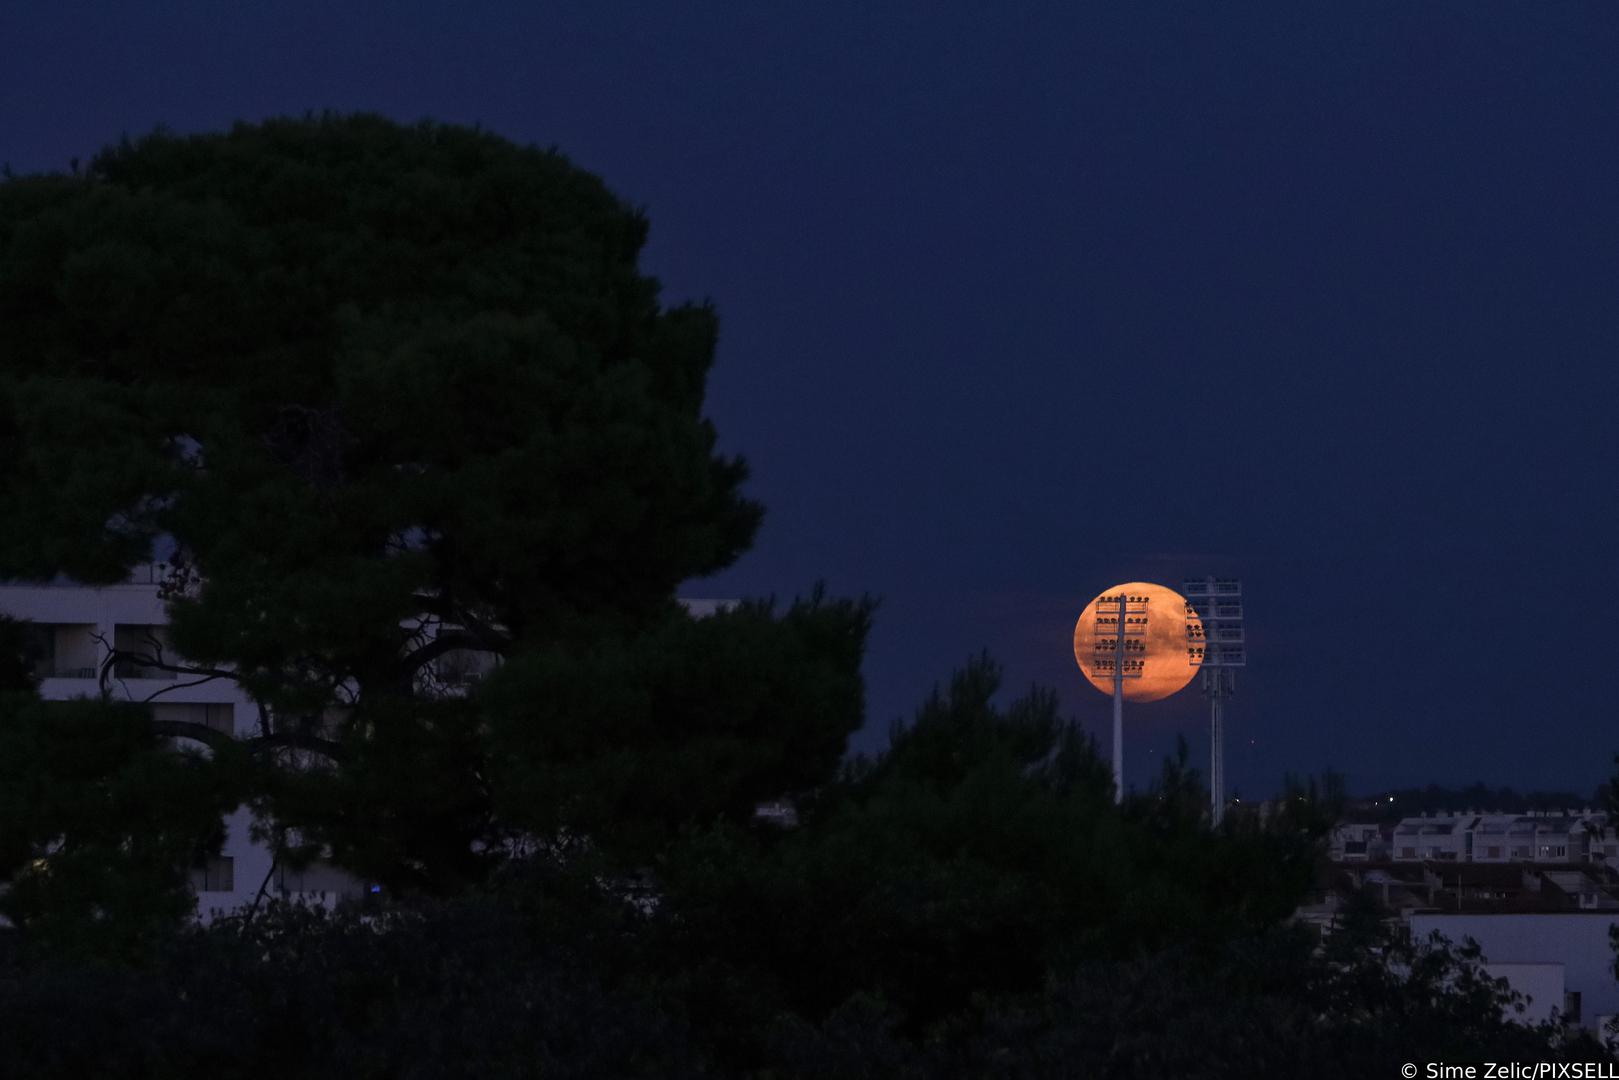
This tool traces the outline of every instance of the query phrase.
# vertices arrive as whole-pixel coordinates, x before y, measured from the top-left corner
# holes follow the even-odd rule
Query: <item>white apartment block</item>
[[[1619,1010],[1619,980],[1615,976],[1608,932],[1615,924],[1613,913],[1590,912],[1498,914],[1413,913],[1408,921],[1413,938],[1424,938],[1435,931],[1456,944],[1470,938],[1480,945],[1488,974],[1507,980],[1513,989],[1530,997],[1524,1020],[1531,1022],[1547,1019],[1555,1012],[1596,1031]]]
[[[1449,861],[1454,862],[1499,863],[1527,862],[1561,864],[1602,863],[1619,866],[1619,838],[1607,833],[1607,814],[1588,810],[1566,813],[1420,815],[1403,819],[1394,828],[1388,857],[1397,862]]]
[[[154,656],[159,648],[169,664],[182,663],[167,646],[165,605],[158,595],[162,566],[144,566],[123,584],[94,588],[69,582],[48,584],[0,582],[0,614],[33,622],[42,656],[37,666],[41,696],[52,701],[98,696],[100,667],[115,648]],[[250,837],[251,814],[244,806],[226,817],[226,840],[219,856],[191,875],[201,919],[248,904],[264,889],[266,897],[282,897],[327,905],[360,891],[360,884],[342,871],[318,863],[301,872],[277,868],[273,876],[271,852]],[[116,699],[149,703],[155,718],[196,722],[238,736],[255,731],[259,708],[230,678],[206,680],[160,669],[119,663],[107,685]]]

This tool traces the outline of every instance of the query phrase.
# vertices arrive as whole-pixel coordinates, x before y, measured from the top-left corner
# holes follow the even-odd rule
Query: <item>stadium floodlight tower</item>
[[[1096,637],[1094,643],[1094,672],[1102,678],[1111,677],[1113,685],[1113,724],[1112,757],[1116,802],[1122,802],[1124,789],[1123,754],[1123,710],[1125,680],[1142,678],[1148,607],[1148,597],[1131,595],[1122,589],[1114,594],[1098,597],[1095,604]]]
[[[1246,657],[1241,583],[1239,579],[1208,577],[1200,579],[1186,579],[1183,586],[1186,599],[1188,662],[1202,669],[1202,689],[1211,706],[1211,755],[1210,778],[1211,821],[1217,827],[1223,818],[1225,803],[1223,765],[1223,703],[1235,690],[1235,669],[1246,666]]]
[[[1137,581],[1110,587],[1087,604],[1075,625],[1074,656],[1089,686],[1113,698],[1113,765],[1116,799],[1122,802],[1124,791],[1123,746],[1123,702],[1147,702],[1165,699],[1184,688],[1196,672],[1185,663],[1185,643],[1181,626],[1187,602],[1181,594],[1162,585]]]

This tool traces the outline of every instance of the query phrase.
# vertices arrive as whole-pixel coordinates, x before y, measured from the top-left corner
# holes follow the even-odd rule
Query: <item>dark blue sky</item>
[[[162,121],[183,132],[319,107],[481,123],[516,140],[557,146],[653,218],[647,262],[672,300],[712,297],[724,324],[708,405],[727,449],[748,456],[768,517],[755,551],[691,595],[794,594],[823,577],[834,591],[884,599],[867,666],[872,724],[882,731],[968,655],[985,646],[1007,666],[1010,687],[1046,682],[1105,740],[1109,703],[1082,686],[1069,649],[1073,622],[1089,597],[1116,581],[1217,571],[1246,579],[1252,661],[1229,717],[1228,787],[1266,793],[1286,770],[1343,769],[1356,789],[1433,780],[1591,789],[1616,749],[1611,598],[1619,594],[1619,371],[1619,8],[1604,4],[1075,5],[829,4],[263,4],[96,5],[13,1],[0,8],[0,158],[20,170],[52,169]],[[1205,754],[1203,702],[1192,693],[1130,714],[1130,776],[1142,781],[1181,731]]]

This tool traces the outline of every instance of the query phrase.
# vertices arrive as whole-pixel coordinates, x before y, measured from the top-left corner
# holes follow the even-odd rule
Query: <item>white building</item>
[[[157,596],[162,567],[140,567],[127,583],[97,588],[71,583],[0,583],[0,614],[33,622],[41,656],[36,666],[41,696],[52,701],[99,696],[101,666],[114,650],[131,651],[181,664],[167,644],[165,603]],[[219,856],[192,874],[201,918],[253,902],[262,887],[267,894],[329,905],[361,890],[358,882],[333,867],[316,864],[301,872],[278,870],[273,876],[270,850],[250,839],[251,815],[244,806],[226,817],[227,838]],[[163,669],[122,663],[115,665],[106,686],[116,699],[149,703],[155,719],[189,721],[237,736],[251,733],[259,722],[257,705],[229,678],[199,679]]]
[[[1411,914],[1409,924],[1413,938],[1425,938],[1435,930],[1456,944],[1470,937],[1480,945],[1488,973],[1507,979],[1512,988],[1533,998],[1523,1018],[1530,1021],[1549,1017],[1552,1009],[1588,1027],[1596,1028],[1601,1017],[1619,1012],[1619,982],[1613,971],[1615,957],[1608,934],[1617,919],[1612,912],[1462,914],[1429,912]]]
[[[1498,863],[1521,862],[1580,864],[1588,861],[1619,862],[1619,837],[1606,836],[1607,815],[1586,810],[1580,812],[1511,814],[1473,813],[1411,816],[1401,820],[1395,828],[1389,857],[1398,862],[1447,861]]]
[[[1328,845],[1329,859],[1334,862],[1362,862],[1387,860],[1390,856],[1390,846],[1383,826],[1375,823],[1342,823],[1335,827],[1329,837]]]
[[[1403,819],[1395,828],[1392,845],[1392,858],[1398,861],[1458,861],[1464,857],[1465,830],[1464,823],[1454,818],[1437,818],[1419,817]]]

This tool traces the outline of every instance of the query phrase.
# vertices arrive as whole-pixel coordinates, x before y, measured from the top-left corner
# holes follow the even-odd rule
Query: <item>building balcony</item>
[[[98,678],[98,670],[95,666],[79,667],[56,665],[46,665],[36,671],[36,676],[41,679],[77,679],[92,680]]]

